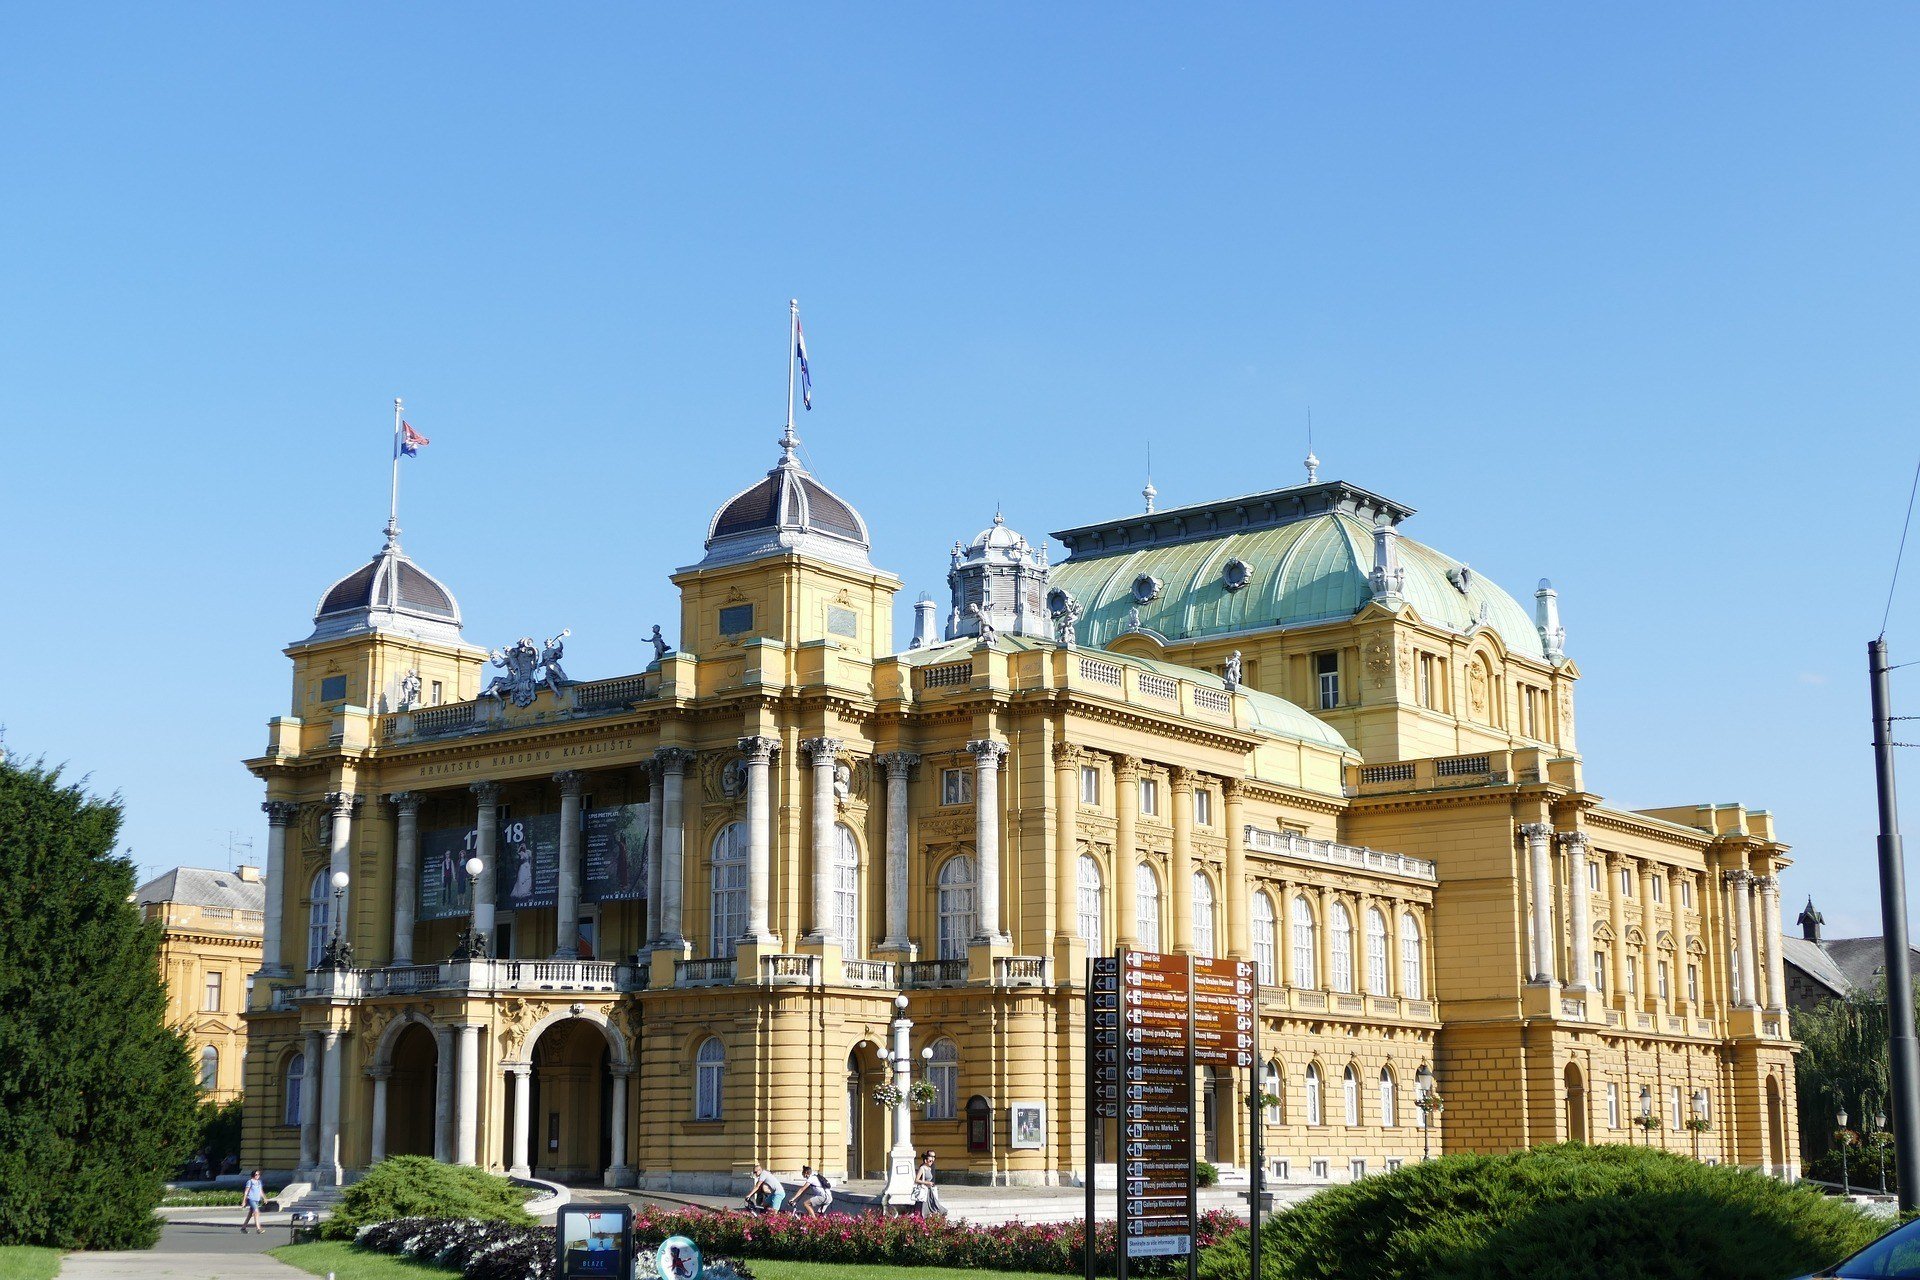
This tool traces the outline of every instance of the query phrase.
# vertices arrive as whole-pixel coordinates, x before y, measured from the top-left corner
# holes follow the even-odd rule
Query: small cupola
[[[321,598],[314,616],[314,630],[306,643],[383,632],[436,642],[460,644],[462,623],[459,607],[450,590],[406,555],[400,546],[397,528],[390,520],[383,548],[367,563],[334,583]]]
[[[967,544],[954,543],[949,574],[952,608],[947,627],[947,639],[980,635],[983,617],[996,632],[1049,640],[1053,633],[1045,605],[1049,568],[1045,548],[1031,546],[1025,537],[1006,525],[1002,514],[996,510],[992,523]]]
[[[790,425],[780,438],[781,458],[763,479],[724,502],[713,517],[705,544],[706,555],[697,568],[739,563],[794,551],[851,567],[869,570],[870,535],[860,514],[811,475],[795,456],[799,442]]]

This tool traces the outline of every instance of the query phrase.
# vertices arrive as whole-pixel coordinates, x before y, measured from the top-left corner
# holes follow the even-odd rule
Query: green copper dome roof
[[[1396,524],[1412,511],[1352,486],[1330,482],[1135,517],[1056,533],[1072,555],[1052,568],[1050,586],[1071,594],[1083,608],[1076,634],[1081,643],[1102,646],[1128,631],[1131,611],[1138,608],[1137,626],[1173,641],[1348,618],[1373,598],[1374,523]],[[1546,652],[1532,617],[1513,597],[1457,560],[1395,532],[1397,558],[1405,577],[1398,594],[1425,621],[1463,632],[1482,622],[1496,632],[1510,651],[1545,662]]]

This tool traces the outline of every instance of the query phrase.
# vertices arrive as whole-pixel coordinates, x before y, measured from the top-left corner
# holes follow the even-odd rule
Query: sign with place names
[[[1116,1119],[1119,1114],[1119,1050],[1118,1019],[1119,997],[1118,960],[1113,957],[1094,957],[1091,962],[1089,994],[1089,1021],[1090,1035],[1088,1051],[1093,1057],[1091,1110],[1097,1119]]]
[[[1127,950],[1119,956],[1120,1099],[1119,1103],[1121,1232],[1129,1258],[1190,1255],[1195,1234],[1193,1162],[1195,1149],[1193,972],[1189,957]]]

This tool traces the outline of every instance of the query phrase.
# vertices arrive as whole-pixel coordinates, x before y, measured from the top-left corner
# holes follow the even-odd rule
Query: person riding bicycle
[[[753,1182],[747,1197],[747,1204],[750,1210],[764,1212],[779,1212],[783,1207],[786,1197],[786,1190],[783,1183],[756,1161],[753,1167]]]

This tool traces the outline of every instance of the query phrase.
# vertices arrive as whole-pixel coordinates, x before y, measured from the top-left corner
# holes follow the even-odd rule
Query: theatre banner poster
[[[631,804],[590,810],[583,816],[582,875],[583,902],[642,901],[646,896],[647,856],[649,805]]]
[[[556,813],[513,819],[502,824],[497,846],[499,863],[496,879],[496,907],[503,911],[552,907],[556,904],[559,860],[560,817]]]
[[[472,883],[463,866],[477,849],[477,830],[471,826],[428,830],[420,833],[416,918],[421,922],[470,916],[472,904]]]

